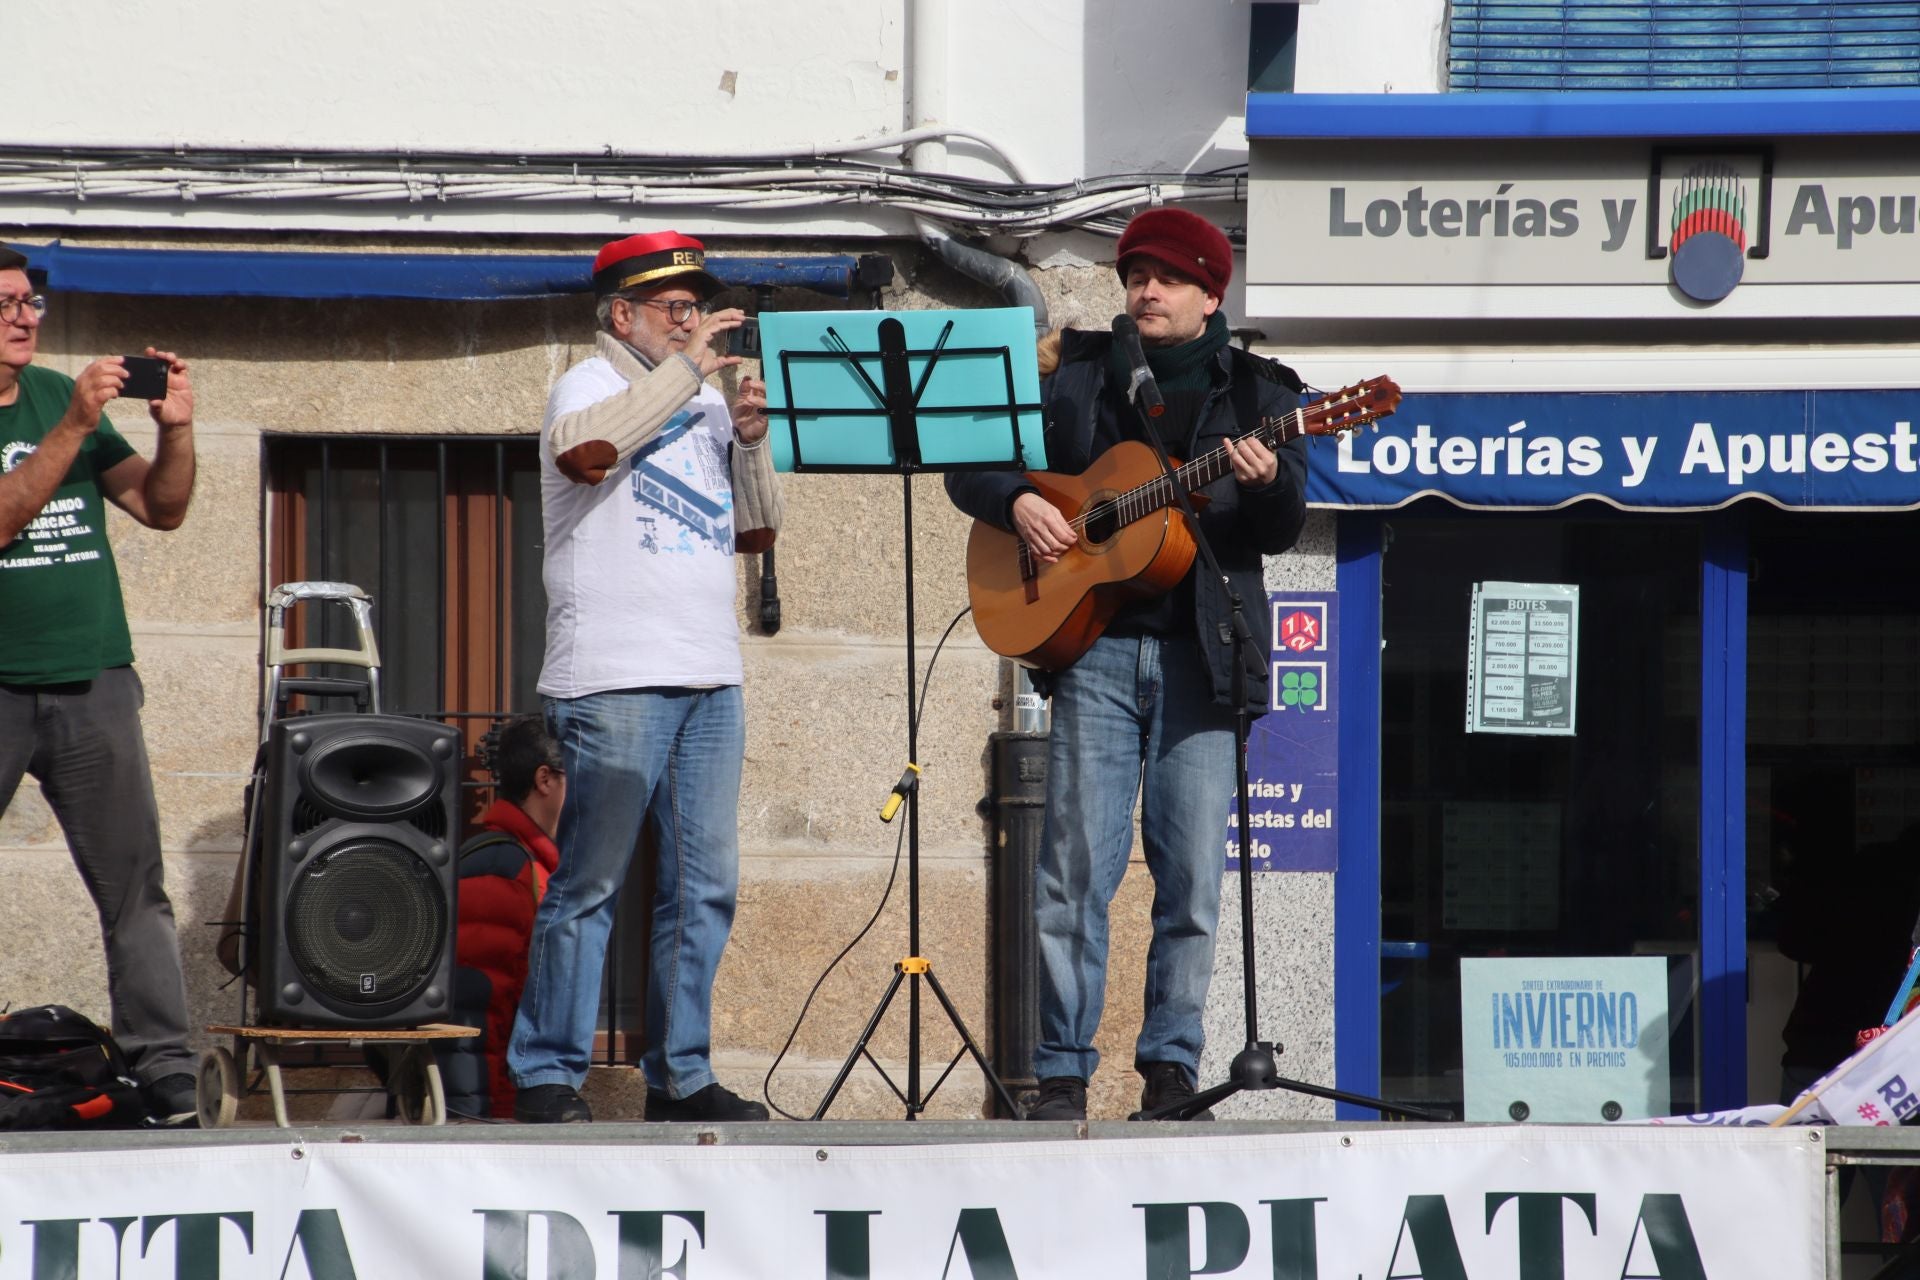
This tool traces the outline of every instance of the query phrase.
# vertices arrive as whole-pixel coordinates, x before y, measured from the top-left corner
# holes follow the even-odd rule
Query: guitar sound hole
[[[1085,521],[1082,531],[1082,541],[1091,546],[1103,545],[1114,536],[1118,527],[1117,511],[1112,504],[1114,493],[1102,492],[1093,495],[1082,509]]]

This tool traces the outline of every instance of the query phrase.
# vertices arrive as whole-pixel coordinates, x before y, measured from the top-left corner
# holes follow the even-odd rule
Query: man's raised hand
[[[746,320],[746,313],[737,307],[712,312],[697,324],[683,351],[699,367],[702,377],[707,377],[722,369],[742,363],[742,357],[716,354],[710,347],[716,336],[737,328]]]
[[[73,392],[63,422],[90,434],[97,429],[106,404],[118,396],[127,376],[122,359],[117,356],[99,358],[87,365],[75,379]]]

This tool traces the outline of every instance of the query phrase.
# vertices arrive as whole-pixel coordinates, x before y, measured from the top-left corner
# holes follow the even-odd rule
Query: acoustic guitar
[[[1017,535],[980,520],[973,524],[966,553],[969,593],[977,632],[991,650],[1024,665],[1050,671],[1070,665],[1099,637],[1119,607],[1131,599],[1165,593],[1185,578],[1197,548],[1152,446],[1128,440],[1106,451],[1078,476],[1032,471],[1026,478],[1072,525],[1079,539],[1053,564],[1044,563]],[[1249,436],[1274,449],[1301,435],[1338,436],[1394,413],[1402,394],[1391,379],[1376,376],[1285,415],[1266,419]],[[1206,500],[1195,492],[1232,471],[1231,458],[1224,446],[1183,465],[1176,463],[1174,474],[1197,508]]]

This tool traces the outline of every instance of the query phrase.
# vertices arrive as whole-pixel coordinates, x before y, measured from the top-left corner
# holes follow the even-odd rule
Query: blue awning
[[[356,298],[487,300],[585,293],[590,290],[592,254],[397,253],[97,248],[64,245],[57,241],[45,245],[9,244],[29,258],[29,270],[44,277],[44,287],[53,292],[174,296],[227,296],[323,299]],[[708,256],[706,269],[730,287],[801,287],[844,299],[850,295],[859,260],[850,254],[813,257]]]
[[[1920,89],[1888,89],[1556,92],[1550,91],[1411,94],[1301,94],[1257,92],[1247,94],[1246,133],[1250,139],[1704,138],[1920,134]]]

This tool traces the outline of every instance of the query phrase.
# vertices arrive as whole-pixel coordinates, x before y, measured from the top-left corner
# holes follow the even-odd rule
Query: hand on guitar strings
[[[1277,456],[1255,436],[1249,435],[1238,440],[1229,439],[1226,447],[1232,462],[1234,475],[1241,486],[1247,488],[1261,488],[1272,483],[1277,475],[1278,465]]]
[[[1075,530],[1062,513],[1037,492],[1025,492],[1015,498],[1010,513],[1014,531],[1042,563],[1055,563],[1078,539]]]

